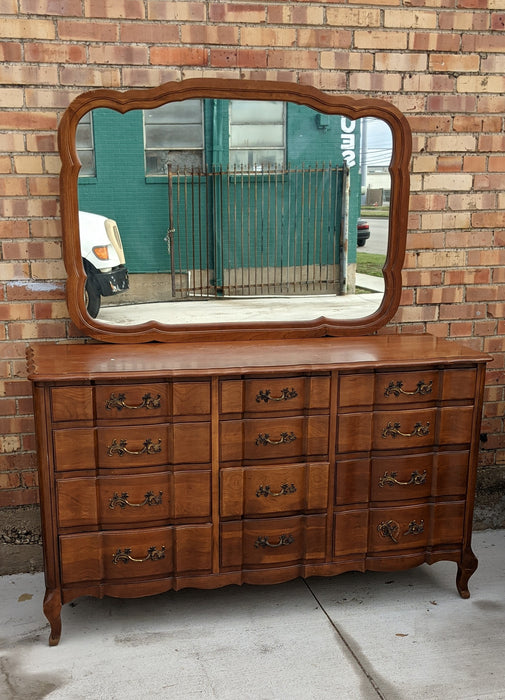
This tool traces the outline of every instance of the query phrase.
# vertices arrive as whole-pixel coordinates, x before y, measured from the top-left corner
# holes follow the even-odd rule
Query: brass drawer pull
[[[398,523],[394,520],[390,520],[386,522],[383,521],[377,525],[377,530],[382,537],[387,538],[389,537],[395,544],[398,544],[398,539],[397,539],[400,527]]]
[[[403,389],[403,382],[399,381],[395,382],[391,381],[384,391],[384,396],[388,397],[393,394],[394,396],[398,397],[402,394],[406,396],[413,396],[417,394],[422,395],[426,395],[431,393],[433,383],[431,379],[427,384],[421,379],[417,384],[415,391],[407,391]]]
[[[408,528],[403,534],[406,535],[416,535],[420,534],[424,532],[424,520],[422,520],[418,523],[414,520],[409,523]]]
[[[110,398],[106,401],[105,406],[107,410],[111,410],[115,408],[120,411],[124,408],[134,410],[141,409],[139,408],[154,409],[159,408],[161,404],[161,398],[159,394],[155,397],[152,397],[150,393],[146,393],[142,398],[142,402],[137,405],[129,405],[125,403],[126,394],[122,393],[119,394],[111,393]]]
[[[258,498],[262,496],[267,497],[269,496],[276,497],[282,496],[294,493],[296,492],[296,487],[292,482],[291,484],[283,483],[280,488],[280,491],[276,492],[272,492],[270,485],[265,485],[267,486],[260,485],[257,491],[256,490],[256,495]]]
[[[165,558],[165,546],[162,546],[160,550],[157,550],[155,546],[148,548],[147,555],[143,558],[136,558],[131,556],[131,548],[125,548],[124,550],[118,549],[112,556],[113,564],[117,564],[121,562],[126,564],[130,561],[134,562],[157,561]]]
[[[295,389],[293,388],[290,390],[287,388],[282,389],[279,397],[275,397],[271,396],[271,390],[260,390],[256,397],[256,402],[260,403],[263,400],[266,404],[270,401],[287,401],[291,399],[296,398],[298,395]]]
[[[426,482],[427,474],[426,469],[422,474],[417,471],[412,472],[411,476],[409,480],[403,482],[396,479],[397,472],[391,472],[391,475],[386,471],[383,476],[379,478],[379,487],[383,487],[387,485],[391,487],[395,485],[404,486],[414,485],[415,486],[424,484]]]
[[[287,444],[292,442],[297,439],[293,432],[288,433],[283,431],[280,435],[280,440],[276,441],[270,439],[270,435],[261,433],[258,436],[256,440],[256,445],[276,445]]]
[[[161,452],[161,438],[158,439],[158,443],[154,444],[152,440],[149,438],[144,441],[142,449],[137,451],[127,449],[127,440],[121,438],[119,442],[115,438],[112,443],[112,444],[107,447],[107,455],[110,456],[117,454],[121,457],[125,454],[133,455],[152,454]]]
[[[294,538],[292,534],[286,535],[281,533],[278,543],[274,544],[270,543],[268,536],[258,536],[254,546],[257,548],[261,547],[266,548],[264,547],[277,548],[283,546],[288,546],[294,542]]]
[[[157,497],[152,491],[148,491],[145,495],[144,501],[140,503],[131,503],[127,500],[129,494],[124,492],[120,494],[114,493],[113,497],[110,499],[109,508],[114,509],[116,505],[123,509],[128,506],[138,508],[138,507],[158,505],[162,505],[162,490]]]
[[[395,520],[388,520],[390,521],[378,523],[377,530],[382,537],[391,539],[395,544],[399,544],[398,537],[400,530],[400,525]],[[414,520],[409,523],[408,528],[403,534],[404,536],[409,535],[417,535],[424,532],[424,520],[421,520],[419,524]]]
[[[408,433],[404,433],[400,431],[401,426],[399,422],[394,423],[388,422],[387,426],[383,429],[382,433],[382,437],[385,438],[389,436],[395,438],[399,436],[404,437],[422,437],[428,435],[430,431],[429,428],[430,423],[428,421],[424,427],[419,421],[414,426],[412,432]]]

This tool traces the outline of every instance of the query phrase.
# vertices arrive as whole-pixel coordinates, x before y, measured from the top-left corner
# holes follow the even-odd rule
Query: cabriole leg
[[[470,547],[463,552],[462,562],[458,566],[458,571],[456,579],[456,585],[461,597],[465,599],[470,598],[470,593],[468,587],[468,582],[470,578],[476,570],[478,566],[478,561]]]
[[[60,640],[61,632],[61,610],[62,606],[60,589],[46,589],[46,592],[43,605],[43,611],[51,626],[51,632],[49,638],[49,646],[56,646]]]

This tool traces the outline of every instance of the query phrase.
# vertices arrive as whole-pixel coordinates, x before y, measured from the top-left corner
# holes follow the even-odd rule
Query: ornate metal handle
[[[258,436],[256,440],[256,445],[274,445],[287,444],[292,442],[297,439],[293,432],[288,433],[283,431],[280,435],[280,440],[276,441],[274,440],[270,440],[270,435],[261,433]]]
[[[137,405],[129,405],[125,403],[126,394],[122,393],[119,394],[111,393],[110,398],[106,401],[105,406],[107,410],[111,410],[115,408],[118,410],[127,409],[136,410],[140,408],[153,409],[159,408],[161,404],[161,398],[159,394],[155,397],[152,397],[150,393],[146,393],[142,398],[142,402]]]
[[[377,525],[377,530],[382,537],[391,539],[395,544],[399,544],[398,536],[400,531],[400,527],[399,523],[393,520],[386,521],[388,522],[383,521]],[[409,535],[417,535],[424,532],[424,520],[421,520],[419,524],[414,520],[409,523],[407,530],[403,534],[404,536]]]
[[[386,471],[383,476],[379,478],[379,488],[387,485],[391,487],[395,485],[405,486],[412,485],[421,485],[426,482],[427,474],[426,470],[421,474],[417,471],[412,472],[411,476],[409,480],[403,482],[396,479],[397,472],[391,472],[391,475]]]
[[[133,507],[138,507],[158,505],[162,505],[162,490],[157,497],[152,491],[148,491],[145,495],[144,501],[140,503],[130,503],[128,500],[128,493],[124,492],[119,495],[118,493],[114,493],[113,497],[110,499],[109,506],[112,510],[117,506],[123,509],[128,506]]]
[[[422,379],[417,383],[415,391],[407,391],[403,389],[403,382],[399,381],[395,382],[391,381],[384,391],[384,396],[388,397],[392,394],[398,398],[401,394],[408,396],[412,396],[417,394],[422,395],[426,395],[432,393],[432,386],[433,382],[431,380],[426,384]]]
[[[401,432],[400,427],[401,427],[399,422],[392,423],[388,422],[387,426],[383,429],[382,433],[382,437],[385,438],[389,436],[395,438],[399,436],[406,437],[422,437],[428,435],[430,431],[429,428],[430,423],[428,421],[424,427],[420,422],[415,423],[413,430],[409,433],[405,433]]]
[[[125,548],[124,550],[118,549],[112,556],[113,564],[117,564],[121,562],[126,564],[130,561],[134,562],[157,561],[165,558],[165,546],[162,546],[160,550],[157,550],[155,546],[148,548],[147,555],[143,558],[136,558],[131,556],[131,548]]]
[[[422,520],[418,523],[414,520],[409,523],[408,528],[403,534],[406,535],[416,535],[420,534],[424,532],[424,520]]]
[[[293,388],[290,390],[287,388],[282,389],[279,397],[275,397],[271,396],[271,390],[260,390],[256,397],[256,402],[260,403],[262,400],[266,403],[270,401],[286,401],[294,398],[298,396],[297,391]]]
[[[158,443],[154,444],[152,440],[149,438],[144,441],[142,449],[137,451],[127,449],[127,440],[121,438],[118,443],[117,439],[113,439],[112,444],[107,447],[107,455],[110,456],[117,454],[121,457],[125,454],[134,455],[149,454],[153,454],[161,452],[161,438],[158,439]]]
[[[279,541],[275,544],[270,543],[268,536],[258,536],[254,546],[257,548],[261,547],[266,548],[264,547],[277,548],[283,546],[288,546],[294,542],[294,538],[292,534],[287,535],[281,534],[279,538]]]
[[[277,492],[272,492],[270,485],[265,485],[267,486],[260,485],[256,493],[256,495],[258,498],[262,496],[267,497],[269,496],[276,497],[282,496],[294,493],[296,492],[296,487],[292,482],[291,484],[283,483],[280,488],[281,490]]]

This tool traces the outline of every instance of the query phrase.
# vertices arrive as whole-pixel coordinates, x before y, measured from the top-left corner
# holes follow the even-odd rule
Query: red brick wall
[[[0,328],[0,506],[31,504],[37,501],[32,409],[24,356],[30,341],[73,339],[78,335],[67,317],[58,210],[58,160],[55,131],[62,111],[75,95],[92,87],[143,87],[194,76],[279,79],[313,85],[326,91],[379,96],[390,100],[408,116],[414,135],[411,208],[402,305],[387,332],[426,332],[455,339],[494,354],[487,381],[483,431],[489,435],[481,453],[481,463],[489,473],[505,462],[503,419],[504,408],[505,266],[505,130],[505,16],[503,0],[380,0],[337,2],[288,1],[270,2],[197,2],[145,0],[0,0],[0,316],[4,322]]]

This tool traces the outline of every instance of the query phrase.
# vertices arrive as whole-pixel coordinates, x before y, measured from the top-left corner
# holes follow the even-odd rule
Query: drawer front
[[[343,453],[352,452],[369,451],[371,446],[372,438],[372,412],[362,412],[360,413],[350,413],[339,415],[337,419],[337,452]]]
[[[57,472],[90,470],[94,470],[96,466],[96,431],[92,428],[69,428],[67,429],[59,429],[53,431],[53,441],[55,468]]]
[[[462,450],[416,455],[408,455],[372,458],[371,495],[371,501],[384,501],[405,500],[419,498],[447,496],[462,496],[466,493],[469,458],[469,451]]]
[[[415,499],[428,497],[432,492],[434,465],[434,457],[432,453],[417,455],[408,455],[372,458],[371,487],[370,492],[372,501],[389,501]]]
[[[51,388],[51,411],[53,421],[57,422],[64,421],[93,420],[93,390],[91,386],[68,386],[63,387],[55,387]]]
[[[425,403],[432,404],[439,398],[439,372],[430,369],[424,370],[388,372],[378,372],[375,377],[375,404],[391,406]]]
[[[335,471],[335,505],[340,506],[346,506],[352,504],[363,504],[368,503],[369,499],[370,469],[370,459],[368,458],[346,459],[337,459]]]
[[[364,558],[366,554],[368,541],[368,528],[369,510],[366,508],[360,508],[339,511],[334,514],[333,554],[336,558],[341,557]]]
[[[436,461],[435,482],[433,486],[433,495],[437,496],[446,495],[459,495],[463,496],[467,493],[468,479],[468,472],[470,455],[468,451],[463,450],[459,451],[443,452],[436,455]]]
[[[119,426],[111,428],[99,428],[97,436],[99,466],[107,468],[138,467],[172,464],[177,465],[183,464],[194,465],[208,464],[211,460],[211,433],[210,424],[206,422],[196,423],[159,424],[136,426]]]
[[[373,425],[373,436],[372,440],[373,448],[379,450],[385,450],[415,448],[430,446],[435,443],[437,433],[436,428],[437,410],[433,408],[408,411],[378,411],[374,414]]]
[[[200,417],[210,419],[211,407],[211,385],[209,380],[196,382],[174,382],[172,386],[173,408],[173,417],[179,417],[185,416]]]
[[[230,380],[221,382],[220,403],[221,414],[236,413],[270,414],[281,412],[297,413],[305,409],[317,409],[327,411],[329,406],[330,382],[329,376],[300,377],[275,377],[262,379]]]
[[[280,518],[222,522],[221,527],[221,564],[223,568],[233,568],[271,566],[284,566],[305,561],[324,560],[326,552],[326,515],[311,515]]]
[[[359,409],[370,409],[373,403],[374,389],[374,374],[371,372],[347,374],[342,373],[339,375],[338,390],[338,400],[339,412],[355,412]]]
[[[329,463],[316,463],[280,466],[271,465],[263,467],[238,467],[221,469],[221,493],[220,497],[221,517],[226,518],[254,515],[269,515],[295,511],[314,510],[327,510]]]
[[[129,426],[119,425],[115,427],[97,429],[98,463],[100,467],[109,468],[142,467],[168,464],[170,453],[170,435],[169,426],[165,424],[151,425],[147,424],[140,426]]]
[[[220,446],[222,462],[248,460],[256,462],[266,460],[274,462],[278,460],[300,460],[320,458],[328,459],[328,437],[329,419],[325,416],[310,416],[305,418],[298,417],[275,418],[239,421],[222,421],[221,426],[221,437]]]
[[[173,434],[171,463],[175,465],[180,465],[197,466],[210,464],[211,460],[211,426],[209,422],[190,422],[186,423],[175,423],[173,426]]]
[[[58,521],[59,527],[112,527],[132,525],[138,523],[154,523],[176,518],[210,518],[210,471],[172,472],[146,474],[135,476],[118,476],[91,478],[57,479],[57,501]]]
[[[446,401],[458,401],[465,400],[472,403],[475,397],[476,386],[477,370],[474,368],[447,369],[443,371],[442,378],[442,398]]]
[[[368,552],[373,553],[384,551],[394,551],[446,544],[458,544],[462,542],[464,521],[465,505],[463,501],[377,509],[373,508],[370,511],[370,522]]]
[[[428,504],[398,508],[371,509],[370,516],[370,525],[368,550],[372,552],[410,548],[426,547],[428,543],[431,525],[431,510]]]
[[[100,582],[142,579],[180,575],[188,572],[209,573],[211,569],[212,537],[212,525],[207,524],[186,526],[157,528],[145,530],[126,530],[119,532],[104,532],[60,536],[60,543],[62,579],[63,586],[88,581]]]
[[[143,578],[173,575],[173,527],[155,528],[145,531],[134,531],[90,533],[73,535],[64,535],[60,537],[61,571],[63,585],[87,581],[98,581]]]
[[[98,385],[95,389],[96,414],[98,419],[123,421],[131,419],[140,420],[159,417],[167,417],[169,413],[169,408],[167,388],[167,384],[161,383],[148,384]]]

